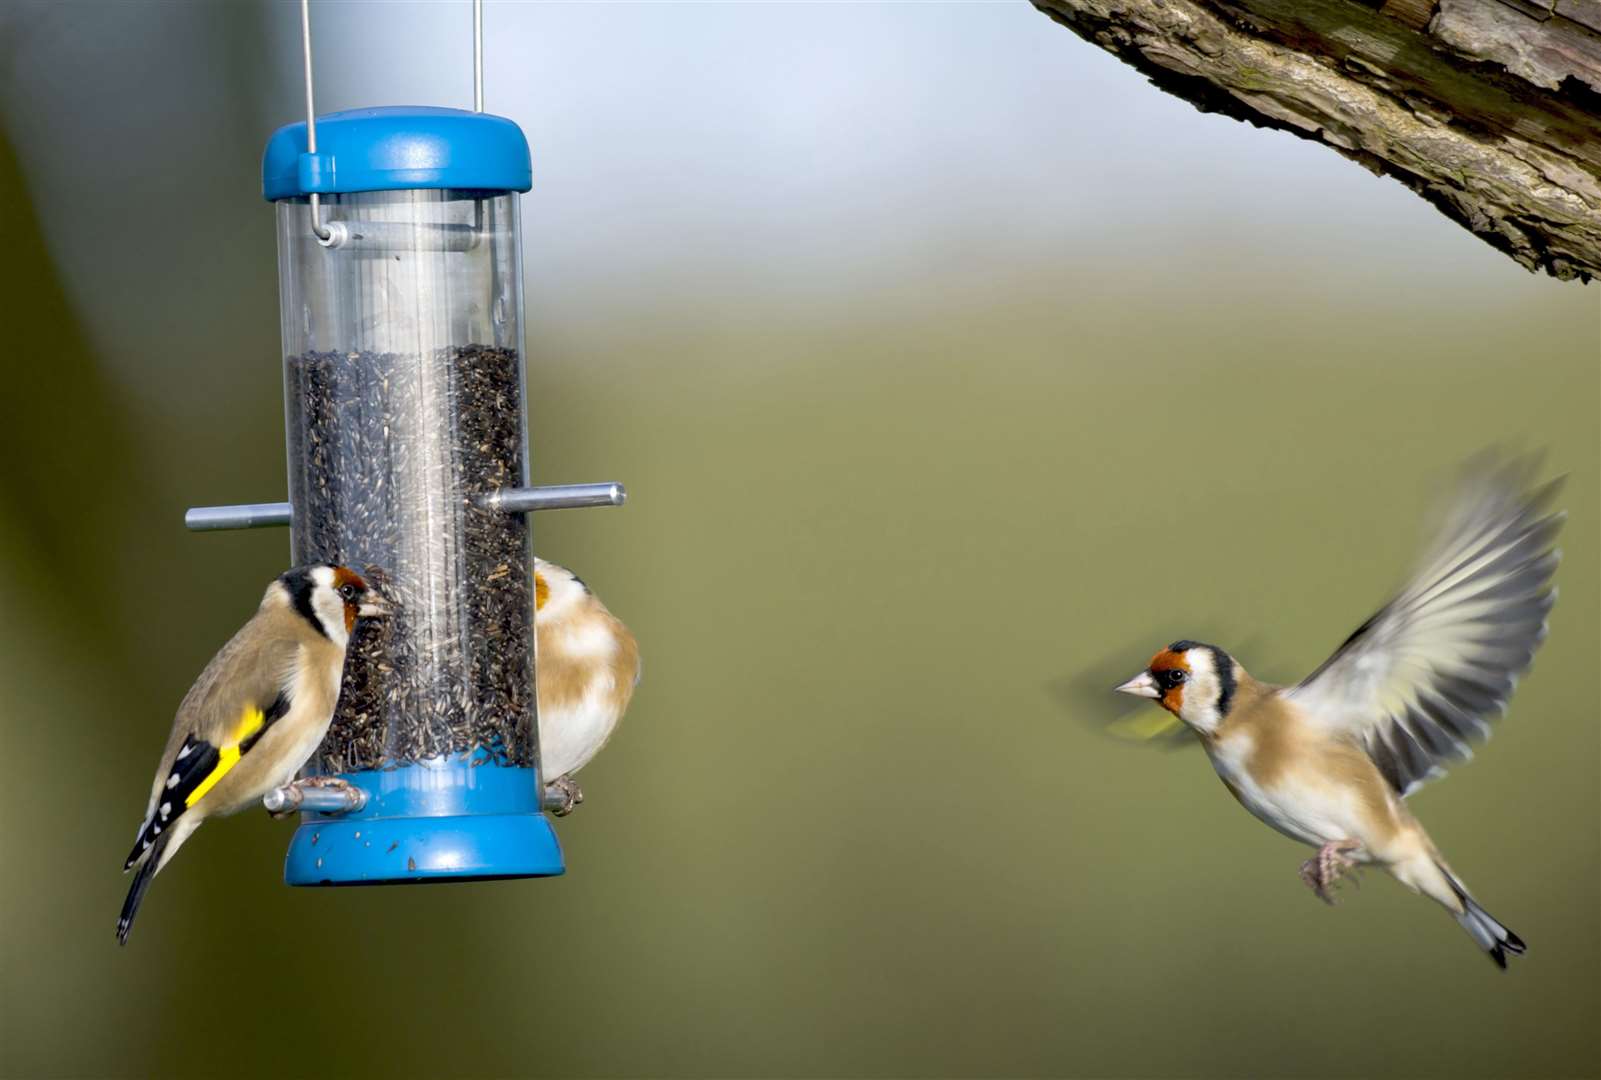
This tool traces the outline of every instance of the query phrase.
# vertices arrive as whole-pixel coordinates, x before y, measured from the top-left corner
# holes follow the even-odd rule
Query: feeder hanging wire
[[[311,34],[309,8],[309,0],[301,0],[301,13],[304,77],[307,113],[307,153],[314,155],[317,148],[316,137]],[[333,240],[333,233],[322,224],[320,213],[320,200],[318,192],[311,192],[309,197],[311,228],[320,243],[327,244]]]
[[[317,152],[311,29],[310,24],[310,0],[301,0],[302,46],[307,118],[307,153],[313,155]],[[483,23],[482,0],[473,0],[474,55],[473,60],[474,95],[474,112],[484,113],[483,68]],[[333,231],[322,223],[319,193],[313,192],[309,194],[311,228],[318,241],[326,246],[331,245],[335,238]]]
[[[483,68],[483,25],[482,0],[473,0],[474,26],[474,112],[484,113]]]

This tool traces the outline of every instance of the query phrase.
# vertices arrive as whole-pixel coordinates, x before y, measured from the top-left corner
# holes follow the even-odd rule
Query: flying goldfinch
[[[636,639],[575,574],[561,566],[535,558],[536,675],[541,765],[548,787],[554,787],[561,797],[552,811],[561,817],[584,799],[573,776],[603,748],[627,708],[642,671]]]
[[[1445,765],[1471,757],[1469,742],[1486,738],[1542,640],[1556,591],[1549,585],[1560,556],[1552,546],[1564,515],[1545,513],[1557,483],[1531,490],[1532,465],[1486,461],[1470,467],[1415,575],[1394,599],[1366,621],[1312,675],[1288,689],[1256,681],[1220,647],[1180,640],[1155,655],[1147,668],[1115,690],[1157,701],[1197,734],[1223,784],[1250,812],[1286,836],[1319,849],[1301,868],[1302,878],[1318,897],[1332,903],[1328,890],[1351,865],[1377,863],[1407,887],[1442,904],[1502,969],[1508,953],[1524,953],[1524,942],[1477,904],[1403,800],[1425,781],[1443,775]]]
[[[289,570],[270,584],[256,613],[211,660],[181,703],[155,777],[147,812],[123,870],[137,870],[117,923],[117,938],[125,945],[133,919],[152,880],[202,822],[211,816],[231,814],[258,802],[264,793],[290,781],[318,746],[328,729],[339,693],[347,643],[358,618],[385,615],[386,609],[361,577],[342,566],[317,565]]]

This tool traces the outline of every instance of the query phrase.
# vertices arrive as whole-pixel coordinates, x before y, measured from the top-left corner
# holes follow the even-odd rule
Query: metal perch
[[[488,507],[514,513],[561,509],[625,505],[627,494],[622,483],[604,482],[501,489],[486,500]],[[291,524],[292,506],[287,502],[196,507],[190,508],[185,512],[185,527],[192,531],[231,530],[287,526]]]

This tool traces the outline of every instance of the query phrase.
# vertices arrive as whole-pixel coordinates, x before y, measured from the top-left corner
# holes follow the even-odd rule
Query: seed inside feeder
[[[492,346],[463,345],[426,355],[367,352],[311,352],[289,358],[290,464],[296,562],[332,561],[364,569],[393,611],[387,618],[359,622],[348,651],[343,687],[333,723],[311,768],[325,774],[389,767],[448,756],[485,756],[507,764],[531,765],[535,756],[531,571],[527,522],[522,515],[486,508],[487,495],[522,483],[522,404],[517,352]]]

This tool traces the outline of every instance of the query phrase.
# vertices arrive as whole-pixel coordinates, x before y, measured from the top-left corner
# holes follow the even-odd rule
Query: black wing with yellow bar
[[[256,744],[270,726],[289,711],[288,696],[281,691],[267,708],[246,707],[226,744],[220,747],[193,735],[186,738],[163,785],[158,799],[141,827],[124,869],[130,869],[188,809],[198,803]]]

